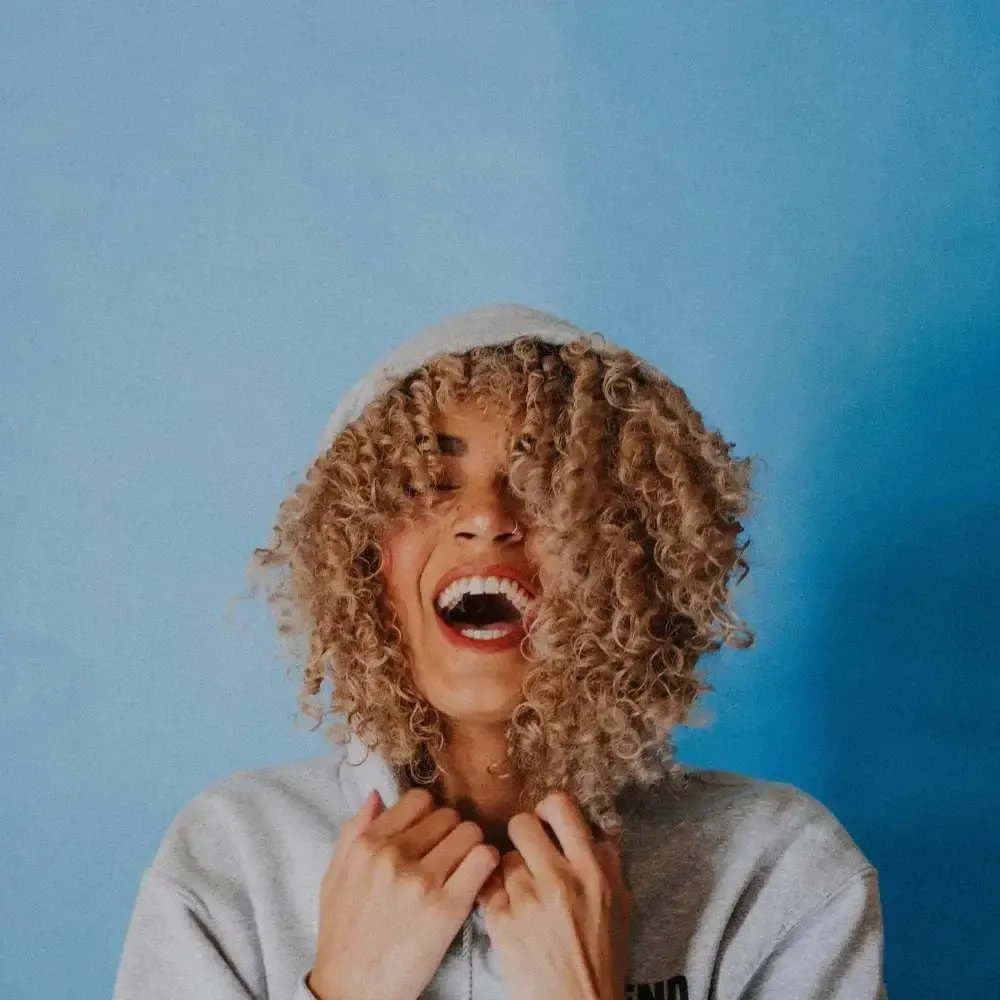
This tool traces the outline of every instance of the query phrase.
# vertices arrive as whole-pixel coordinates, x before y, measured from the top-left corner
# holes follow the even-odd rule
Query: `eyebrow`
[[[464,438],[448,434],[439,434],[437,437],[438,446],[442,454],[449,455],[464,455],[467,451],[467,443]]]

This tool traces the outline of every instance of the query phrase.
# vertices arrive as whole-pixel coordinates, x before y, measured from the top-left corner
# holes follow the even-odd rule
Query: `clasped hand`
[[[317,1000],[359,1000],[376,995],[386,1000],[410,1000],[424,991],[478,897],[511,1000],[622,1000],[631,899],[623,884],[619,858],[610,841],[595,841],[574,800],[560,791],[546,797],[533,812],[513,816],[507,828],[515,848],[501,859],[495,847],[484,845],[482,829],[450,808],[437,808],[428,789],[408,789],[393,806],[386,810],[375,792],[343,826],[321,885],[316,956],[305,983]],[[550,826],[563,852],[549,840],[541,821]]]
[[[476,897],[483,907],[486,926],[511,1000],[549,1000],[572,997],[576,1000],[620,1000],[624,995],[632,898],[624,884],[618,847],[609,837],[595,839],[574,800],[563,791],[548,795],[531,813],[518,813],[508,824],[509,836],[516,849],[505,854]],[[544,831],[542,821],[548,824],[559,843],[558,848]]]

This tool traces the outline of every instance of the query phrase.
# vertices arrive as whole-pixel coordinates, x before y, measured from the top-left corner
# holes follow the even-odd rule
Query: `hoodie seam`
[[[196,914],[202,923],[209,925],[211,921],[209,912],[203,901],[190,890],[176,881],[174,877],[154,866],[150,866],[147,870],[147,875],[157,880],[174,894],[180,897]]]
[[[184,902],[189,908],[201,927],[207,931],[213,926],[211,916],[203,900],[168,874],[151,865],[147,870],[146,874],[154,879]],[[253,1000],[260,1000],[259,996],[251,989],[227,955],[217,948],[220,957]]]
[[[836,887],[829,891],[819,900],[782,929],[778,934],[770,948],[749,971],[745,982],[750,983],[758,974],[770,957],[776,953],[800,928],[844,894],[857,883],[877,878],[877,872],[873,865],[866,865],[843,879]]]

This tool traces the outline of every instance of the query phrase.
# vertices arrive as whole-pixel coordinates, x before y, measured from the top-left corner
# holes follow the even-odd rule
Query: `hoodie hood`
[[[436,355],[463,352],[475,347],[510,343],[521,336],[533,336],[551,343],[564,344],[583,337],[593,349],[603,352],[616,347],[612,342],[547,313],[515,304],[502,304],[483,307],[455,315],[425,328],[391,349],[345,393],[327,423],[321,441],[321,453],[325,451],[340,432],[351,422],[359,417],[367,405],[390,387],[396,379],[403,377]]]

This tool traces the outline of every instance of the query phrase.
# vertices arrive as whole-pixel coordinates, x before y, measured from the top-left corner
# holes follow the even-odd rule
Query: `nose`
[[[496,543],[503,543],[520,539],[522,533],[517,521],[513,502],[505,488],[498,484],[492,486],[464,489],[455,510],[452,528],[456,539],[469,541],[478,540]]]

